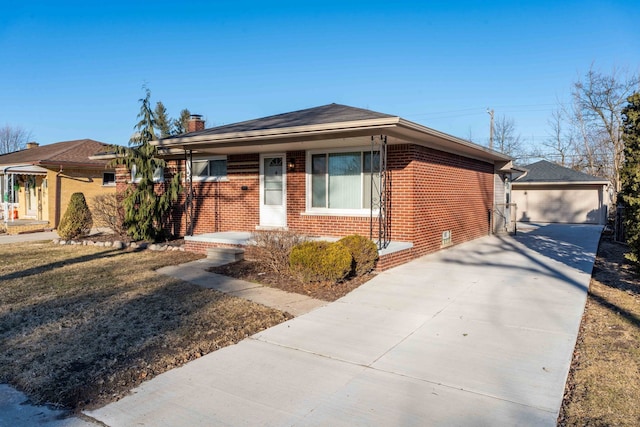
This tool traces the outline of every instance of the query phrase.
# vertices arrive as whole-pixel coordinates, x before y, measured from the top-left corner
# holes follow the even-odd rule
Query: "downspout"
[[[58,225],[61,218],[60,209],[61,211],[61,178],[60,176],[63,172],[62,164],[59,171],[56,174],[56,187],[54,219],[52,226],[55,230]]]
[[[189,236],[193,236],[193,192],[192,169],[192,150],[188,150],[184,149],[185,159],[185,163],[187,186],[186,190],[187,192],[185,199],[185,204],[184,208],[186,224],[185,234]]]

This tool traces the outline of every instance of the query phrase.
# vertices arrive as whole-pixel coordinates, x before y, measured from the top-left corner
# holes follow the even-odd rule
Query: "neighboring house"
[[[107,160],[90,160],[91,156],[106,149],[107,144],[88,139],[68,141],[41,146],[34,142],[28,143],[26,149],[6,154],[0,156],[0,191],[3,196],[2,218],[10,234],[40,228],[56,228],[66,209],[72,193],[83,192],[91,208],[91,198],[99,194],[115,193],[115,170],[106,168]]]
[[[543,160],[524,167],[527,172],[518,177],[512,184],[512,197],[517,206],[517,215],[518,221],[528,222],[605,224],[607,220],[607,207],[608,195],[606,191],[609,184],[607,180],[577,171]]]
[[[167,176],[177,172],[183,173],[185,192],[173,214],[172,233],[187,236],[186,245],[189,250],[205,251],[207,247],[225,244],[225,239],[216,240],[214,233],[234,231],[251,232],[262,229],[282,228],[314,236],[340,237],[355,233],[372,237],[382,249],[379,270],[440,249],[491,233],[495,194],[504,195],[502,178],[495,179],[495,174],[511,174],[511,157],[392,115],[341,105],[331,104],[319,107],[206,129],[198,116],[191,121],[189,133],[164,139],[158,142],[168,161]],[[117,174],[120,192],[131,176],[125,171]]]

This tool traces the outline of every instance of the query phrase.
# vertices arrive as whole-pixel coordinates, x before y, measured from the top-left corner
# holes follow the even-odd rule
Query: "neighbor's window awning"
[[[16,166],[0,167],[0,174],[15,174],[38,175],[47,175],[48,170],[42,167],[35,165],[14,165]]]

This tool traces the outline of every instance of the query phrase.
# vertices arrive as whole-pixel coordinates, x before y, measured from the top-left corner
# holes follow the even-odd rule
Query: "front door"
[[[28,176],[25,181],[26,199],[27,210],[26,211],[26,216],[30,218],[37,219],[38,207],[38,201],[36,185],[36,176]]]
[[[284,155],[261,155],[260,172],[260,226],[269,227],[286,227],[287,223],[286,218],[286,164]]]

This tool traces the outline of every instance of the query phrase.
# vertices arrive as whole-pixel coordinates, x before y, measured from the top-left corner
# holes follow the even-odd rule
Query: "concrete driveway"
[[[130,396],[86,414],[110,426],[247,425],[555,425],[583,310],[601,227],[581,225],[548,225],[530,228],[515,237],[487,237],[427,256],[383,273],[339,301],[252,336],[238,344],[213,353],[157,377],[134,390]]]

